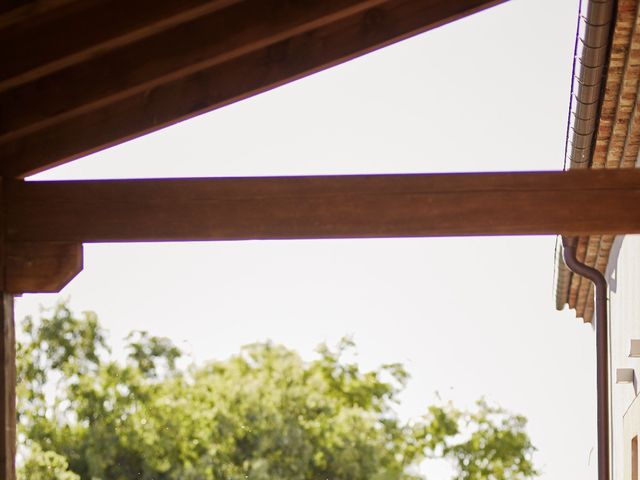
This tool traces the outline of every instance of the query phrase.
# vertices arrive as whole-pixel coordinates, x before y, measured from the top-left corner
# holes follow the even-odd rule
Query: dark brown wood
[[[10,241],[103,242],[274,239],[404,237],[486,235],[640,233],[640,170],[565,171],[564,172],[300,177],[136,180],[53,182],[9,182],[5,185],[7,212],[7,236]]]
[[[4,16],[23,18],[33,13],[33,11],[37,9],[37,4],[45,4],[49,3],[57,4],[61,3],[61,0],[54,0],[48,1],[46,2],[34,0],[0,0],[0,18],[6,17]],[[63,2],[67,2],[71,0],[62,0]]]
[[[0,91],[24,83],[69,66],[92,58],[102,53],[141,39],[237,2],[237,0],[81,0],[63,3],[56,8],[35,12],[30,15],[6,25],[0,24],[0,58],[3,64],[0,70]]]
[[[34,293],[57,293],[83,269],[83,255],[82,244],[78,243],[51,242],[47,243],[41,242],[28,242],[26,243],[8,243],[5,248],[6,253],[5,260],[5,291],[13,294]]]
[[[0,140],[5,140],[96,108],[114,101],[265,47],[384,3],[385,0],[313,0],[285,5],[281,0],[247,0],[234,6],[215,12],[120,49],[116,49],[33,82],[0,93]],[[28,103],[36,108],[23,108]]]
[[[377,7],[363,10],[352,7],[353,12],[347,16],[327,15],[320,17],[331,21],[321,26],[297,32],[295,28],[285,28],[287,35],[277,40],[278,34],[262,36],[262,40],[251,42],[252,50],[246,51],[235,42],[234,59],[227,53],[219,53],[216,61],[228,60],[176,79],[173,72],[163,76],[163,82],[131,96],[122,99],[117,92],[110,96],[107,104],[91,100],[91,106],[73,99],[80,94],[84,100],[84,83],[57,84],[65,91],[75,85],[68,95],[48,93],[42,108],[33,98],[39,98],[38,88],[29,91],[37,97],[25,97],[9,89],[0,103],[0,129],[5,139],[0,145],[0,173],[9,177],[22,177],[193,116],[228,104],[358,56],[501,2],[497,0],[388,0]],[[77,102],[72,114],[60,102]],[[24,109],[25,102],[35,105],[35,110]],[[102,80],[97,85],[114,84],[111,80]],[[313,21],[298,23],[312,28]],[[94,91],[92,85],[87,85],[88,91]],[[57,111],[46,104],[57,105]],[[271,43],[261,44],[267,37]],[[190,72],[189,67],[180,73]],[[282,23],[280,29],[290,24]]]
[[[2,338],[0,342],[0,357],[2,361],[2,367],[0,371],[0,475],[3,480],[15,480],[16,428],[16,389],[15,336],[13,296],[3,292],[0,295],[0,322],[2,329]]]
[[[15,464],[17,443],[16,428],[16,358],[13,296],[4,290],[5,257],[6,253],[5,235],[6,217],[4,207],[0,211],[0,268],[3,273],[0,277],[0,327],[2,334],[0,341],[0,359],[1,363],[0,374],[0,479],[7,480],[16,480]],[[0,182],[0,188],[4,197],[4,183]]]

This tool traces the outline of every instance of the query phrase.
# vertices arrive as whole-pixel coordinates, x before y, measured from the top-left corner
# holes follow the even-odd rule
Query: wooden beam
[[[112,50],[235,3],[240,0],[135,0],[77,0],[63,2],[43,11],[41,8],[8,24],[2,22],[0,17],[0,56],[3,65],[0,71],[0,91],[31,81],[66,67],[94,58],[107,51]]]
[[[44,1],[32,0],[0,0],[0,28],[4,28],[16,24],[61,8],[62,7],[73,2],[78,2],[84,0],[48,0]]]
[[[2,329],[2,337],[0,341],[0,358],[2,362],[0,370],[0,477],[4,480],[16,480],[15,469],[16,441],[16,373],[15,334],[13,297],[5,292],[0,292],[0,325]]]
[[[0,140],[6,140],[96,108],[167,82],[268,46],[382,4],[386,0],[310,0],[284,5],[282,0],[246,0],[238,4],[152,36],[123,48],[113,50],[30,83],[0,93]],[[27,103],[35,108],[23,108]]]
[[[4,208],[0,208],[0,269],[3,273],[0,277],[0,329],[1,335],[0,344],[0,477],[4,480],[16,480],[15,463],[16,459],[17,439],[16,424],[17,420],[16,411],[16,352],[13,296],[5,291],[5,274],[6,240],[5,236],[6,224],[6,214]],[[0,189],[4,198],[4,185],[0,181]]]
[[[57,293],[83,269],[83,255],[82,244],[65,242],[24,242],[22,243],[8,243],[5,248],[5,291],[13,294],[34,293]]]
[[[5,201],[7,216],[7,239],[16,242],[45,241],[75,242],[172,241],[271,239],[403,237],[493,235],[640,233],[640,170],[587,170],[566,172],[443,174],[198,179],[129,180],[53,182],[6,182]]]
[[[199,71],[191,71],[192,66],[182,68],[179,79],[174,73],[162,74],[156,69],[154,74],[163,75],[162,83],[153,80],[140,91],[124,98],[117,91],[109,95],[109,104],[97,99],[102,94],[86,98],[83,84],[77,84],[67,96],[49,90],[42,111],[34,99],[42,94],[35,89],[30,90],[36,97],[13,96],[14,90],[8,90],[0,102],[0,132],[5,140],[0,143],[0,173],[6,177],[22,177],[216,108],[223,106],[345,61],[501,2],[501,0],[387,0],[379,6],[363,10],[353,6],[340,12],[352,12],[346,16],[326,14],[320,18],[332,20],[320,27],[300,13],[297,22],[279,23],[281,30],[252,40],[248,51],[234,39],[235,50],[213,53],[219,45],[211,46],[206,62],[198,62]],[[124,76],[125,87],[129,93],[138,91],[140,87],[131,88],[130,76]],[[87,84],[88,94],[106,83],[115,83],[98,78],[96,88]],[[75,102],[77,107],[67,108],[59,102]],[[92,106],[74,100],[79,95]],[[35,110],[25,111],[24,105],[35,105]],[[72,86],[61,83],[60,88],[67,89]]]

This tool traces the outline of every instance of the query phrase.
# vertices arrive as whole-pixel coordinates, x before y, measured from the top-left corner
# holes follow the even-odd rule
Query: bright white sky
[[[216,243],[85,245],[85,269],[62,293],[76,310],[96,310],[116,346],[134,328],[169,337],[200,361],[232,355],[244,344],[270,339],[296,349],[309,359],[320,342],[336,343],[343,335],[353,335],[358,345],[359,361],[367,368],[386,362],[404,361],[413,376],[399,409],[405,417],[420,415],[438,393],[462,406],[482,396],[529,418],[529,431],[538,450],[536,460],[545,480],[588,479],[596,478],[594,335],[570,312],[553,310],[553,237],[221,242]],[[37,179],[275,175],[526,170],[562,169],[573,46],[578,7],[577,0],[514,0],[503,5],[311,77],[39,175]],[[17,302],[18,319],[56,301],[55,295],[26,295]],[[447,478],[441,465],[428,465],[433,478]]]

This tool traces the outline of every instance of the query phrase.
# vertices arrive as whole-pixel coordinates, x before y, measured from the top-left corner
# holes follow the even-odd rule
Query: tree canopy
[[[18,343],[19,427],[22,455],[19,478],[31,480],[241,480],[323,480],[421,480],[417,467],[425,458],[434,457],[451,460],[457,480],[519,480],[537,476],[531,457],[534,449],[525,430],[526,419],[480,401],[472,411],[463,411],[450,404],[430,405],[423,417],[409,422],[400,421],[394,409],[409,376],[400,364],[385,365],[369,372],[345,360],[344,353],[355,346],[345,339],[334,349],[321,345],[316,360],[304,361],[295,351],[270,343],[251,344],[227,360],[183,366],[182,352],[167,339],[136,331],[127,338],[127,359],[121,363],[111,358],[105,334],[94,312],[75,316],[65,304],[60,304],[49,314],[37,319],[27,317],[22,323],[23,340]]]

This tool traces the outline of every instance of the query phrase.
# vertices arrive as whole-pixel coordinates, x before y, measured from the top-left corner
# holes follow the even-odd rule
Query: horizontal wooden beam
[[[6,182],[4,203],[7,214],[7,239],[12,242],[103,242],[342,238],[564,234],[568,235],[640,233],[640,170],[589,170],[564,172],[388,175],[248,178],[33,182]]]
[[[261,92],[345,61],[501,2],[503,0],[389,0],[373,2],[343,0],[339,3],[320,2],[305,14],[304,9],[287,11],[269,29],[254,15],[247,15],[246,20],[254,19],[255,28],[249,33],[243,31],[209,44],[196,35],[186,46],[188,55],[161,55],[142,49],[130,57],[113,52],[113,60],[74,76],[71,70],[58,72],[67,79],[57,81],[55,75],[0,94],[0,171],[4,177],[22,177]],[[146,52],[150,56],[139,69],[129,62]],[[112,82],[114,72],[126,65],[128,72]],[[307,15],[312,11],[318,15],[312,18]],[[164,42],[171,43],[168,33]],[[155,36],[147,41],[160,41]],[[231,14],[224,9],[219,14]]]

